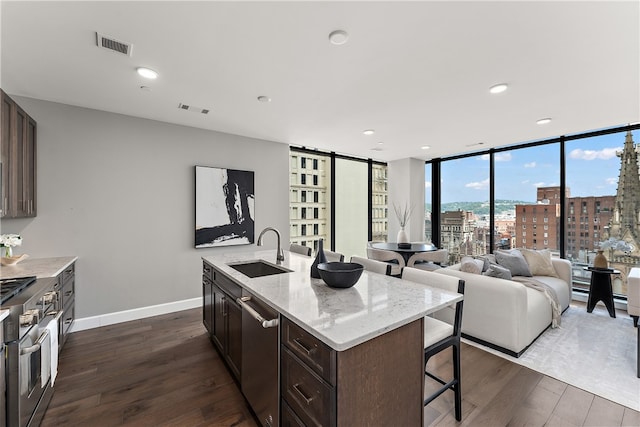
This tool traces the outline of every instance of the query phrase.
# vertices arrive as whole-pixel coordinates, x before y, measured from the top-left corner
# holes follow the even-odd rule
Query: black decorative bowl
[[[321,278],[328,286],[336,288],[348,288],[353,286],[359,279],[364,269],[363,265],[356,263],[334,262],[330,262],[328,263],[320,263],[317,267]]]

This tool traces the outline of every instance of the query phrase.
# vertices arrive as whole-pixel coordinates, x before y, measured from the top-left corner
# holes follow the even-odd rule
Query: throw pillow
[[[495,252],[497,263],[501,266],[506,268],[510,271],[512,276],[522,276],[531,277],[532,275],[525,259],[521,252],[516,249],[510,250],[499,250]]]
[[[483,260],[484,266],[483,264],[483,269],[482,271],[484,272],[488,270],[491,264],[497,264],[494,254],[484,254],[486,255],[481,255],[476,258],[482,260]]]
[[[462,257],[460,271],[476,274],[481,274],[483,266],[483,260],[475,259],[469,256]]]
[[[490,264],[488,270],[481,274],[486,276],[499,278],[507,280],[511,280],[512,278],[511,272],[508,269],[497,264]]]
[[[558,277],[551,261],[551,253],[548,249],[540,250],[534,250],[521,248],[520,251],[523,255],[529,267],[530,271],[533,276],[543,276]]]

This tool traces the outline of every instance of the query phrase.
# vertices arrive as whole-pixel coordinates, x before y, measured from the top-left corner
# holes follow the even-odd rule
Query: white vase
[[[409,240],[404,228],[401,228],[398,233],[397,236],[397,243],[409,243]]]

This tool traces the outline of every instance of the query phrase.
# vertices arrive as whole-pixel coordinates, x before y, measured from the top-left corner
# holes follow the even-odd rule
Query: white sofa
[[[536,338],[551,325],[552,317],[551,305],[543,293],[512,280],[508,280],[460,271],[460,263],[434,272],[454,276],[465,280],[465,292],[462,327],[462,335],[467,338],[516,357],[520,356]],[[552,287],[556,291],[562,312],[568,308],[571,298],[571,264],[567,259],[551,258],[552,264],[558,277],[544,276],[532,276],[536,279]]]

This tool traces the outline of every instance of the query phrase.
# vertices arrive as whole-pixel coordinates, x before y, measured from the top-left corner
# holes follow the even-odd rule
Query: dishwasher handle
[[[277,327],[279,324],[279,320],[280,319],[276,318],[269,320],[264,319],[257,311],[246,303],[251,300],[251,296],[244,296],[246,297],[237,298],[236,302],[243,308],[255,319],[260,323],[262,327],[266,329],[268,328]]]

